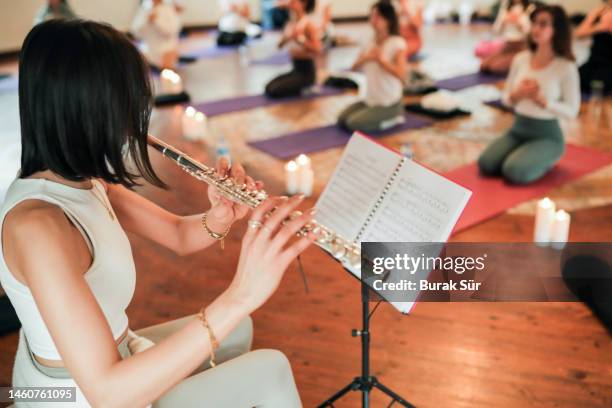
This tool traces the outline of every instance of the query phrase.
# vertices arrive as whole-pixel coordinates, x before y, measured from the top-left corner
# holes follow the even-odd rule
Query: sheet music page
[[[354,240],[389,180],[392,173],[400,161],[399,154],[380,145],[368,138],[356,133],[351,138],[331,178],[316,205],[317,210],[316,221],[326,226],[347,239]]]
[[[410,160],[406,160],[365,232],[361,241],[370,242],[446,242],[468,201],[471,195],[471,191],[420,165]]]

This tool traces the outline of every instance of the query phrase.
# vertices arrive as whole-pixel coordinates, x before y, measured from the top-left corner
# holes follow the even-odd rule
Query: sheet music
[[[471,195],[470,191],[434,172],[410,160],[406,160],[399,173],[378,209],[363,236],[362,241],[371,242],[445,242],[448,238]]]
[[[345,238],[354,240],[366,219],[371,212],[377,199],[381,196],[382,191],[400,160],[399,154],[383,147],[363,136],[355,133],[350,140],[344,152],[340,162],[316,205],[317,211],[316,220],[322,224],[330,228]]]

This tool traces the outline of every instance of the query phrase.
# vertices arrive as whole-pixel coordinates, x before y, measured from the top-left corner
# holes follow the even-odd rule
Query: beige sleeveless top
[[[125,311],[133,296],[135,285],[135,266],[129,241],[123,229],[116,218],[112,219],[103,203],[111,209],[103,184],[94,180],[92,189],[79,189],[43,179],[15,179],[9,188],[0,211],[0,225],[3,224],[5,216],[15,206],[26,199],[38,199],[54,204],[61,208],[83,235],[89,247],[93,261],[84,276],[104,315],[113,333],[115,339],[119,338],[128,326],[128,319]],[[2,245],[0,241],[0,282],[15,309],[20,320],[31,351],[42,358],[57,360],[61,359],[53,341],[42,319],[39,311],[28,287],[19,282],[9,270],[3,256]],[[70,321],[69,314],[65,320]]]

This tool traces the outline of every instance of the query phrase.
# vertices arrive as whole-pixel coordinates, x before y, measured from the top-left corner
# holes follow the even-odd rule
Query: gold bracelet
[[[214,368],[216,364],[215,350],[219,348],[219,343],[216,338],[212,329],[206,317],[205,309],[203,307],[197,315],[202,324],[207,331],[209,337],[210,345],[210,365]]]
[[[208,227],[207,222],[207,217],[208,213],[207,212],[203,214],[201,221],[204,228],[207,233],[214,239],[221,242],[220,243],[221,249],[224,250],[224,240],[225,238],[228,234],[230,230],[231,226],[231,224],[227,226],[226,230],[222,233],[217,233],[213,231]]]

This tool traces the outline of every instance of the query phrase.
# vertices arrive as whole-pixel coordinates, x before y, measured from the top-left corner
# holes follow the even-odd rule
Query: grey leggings
[[[253,331],[251,318],[247,318],[223,341],[216,353],[217,361],[222,363],[211,369],[208,360],[189,377],[183,380],[154,403],[154,408],[172,408],[176,407],[187,408],[214,407],[249,408],[253,407],[270,408],[295,408],[302,407],[289,362],[282,352],[274,350],[264,350],[250,351]],[[187,317],[139,330],[137,334],[148,338],[156,343],[185,326],[194,316]]]
[[[403,114],[404,108],[401,102],[388,106],[376,106],[370,107],[365,102],[361,101],[353,104],[346,108],[340,115],[338,119],[338,126],[352,132],[357,131],[368,133],[378,132],[386,129],[385,122],[393,120]]]
[[[507,181],[517,184],[528,184],[541,178],[557,163],[563,154],[565,149],[564,137],[557,119],[536,119],[520,115],[516,115],[514,124],[504,135],[491,143],[480,156],[478,163],[481,172],[486,175],[502,175]]]

